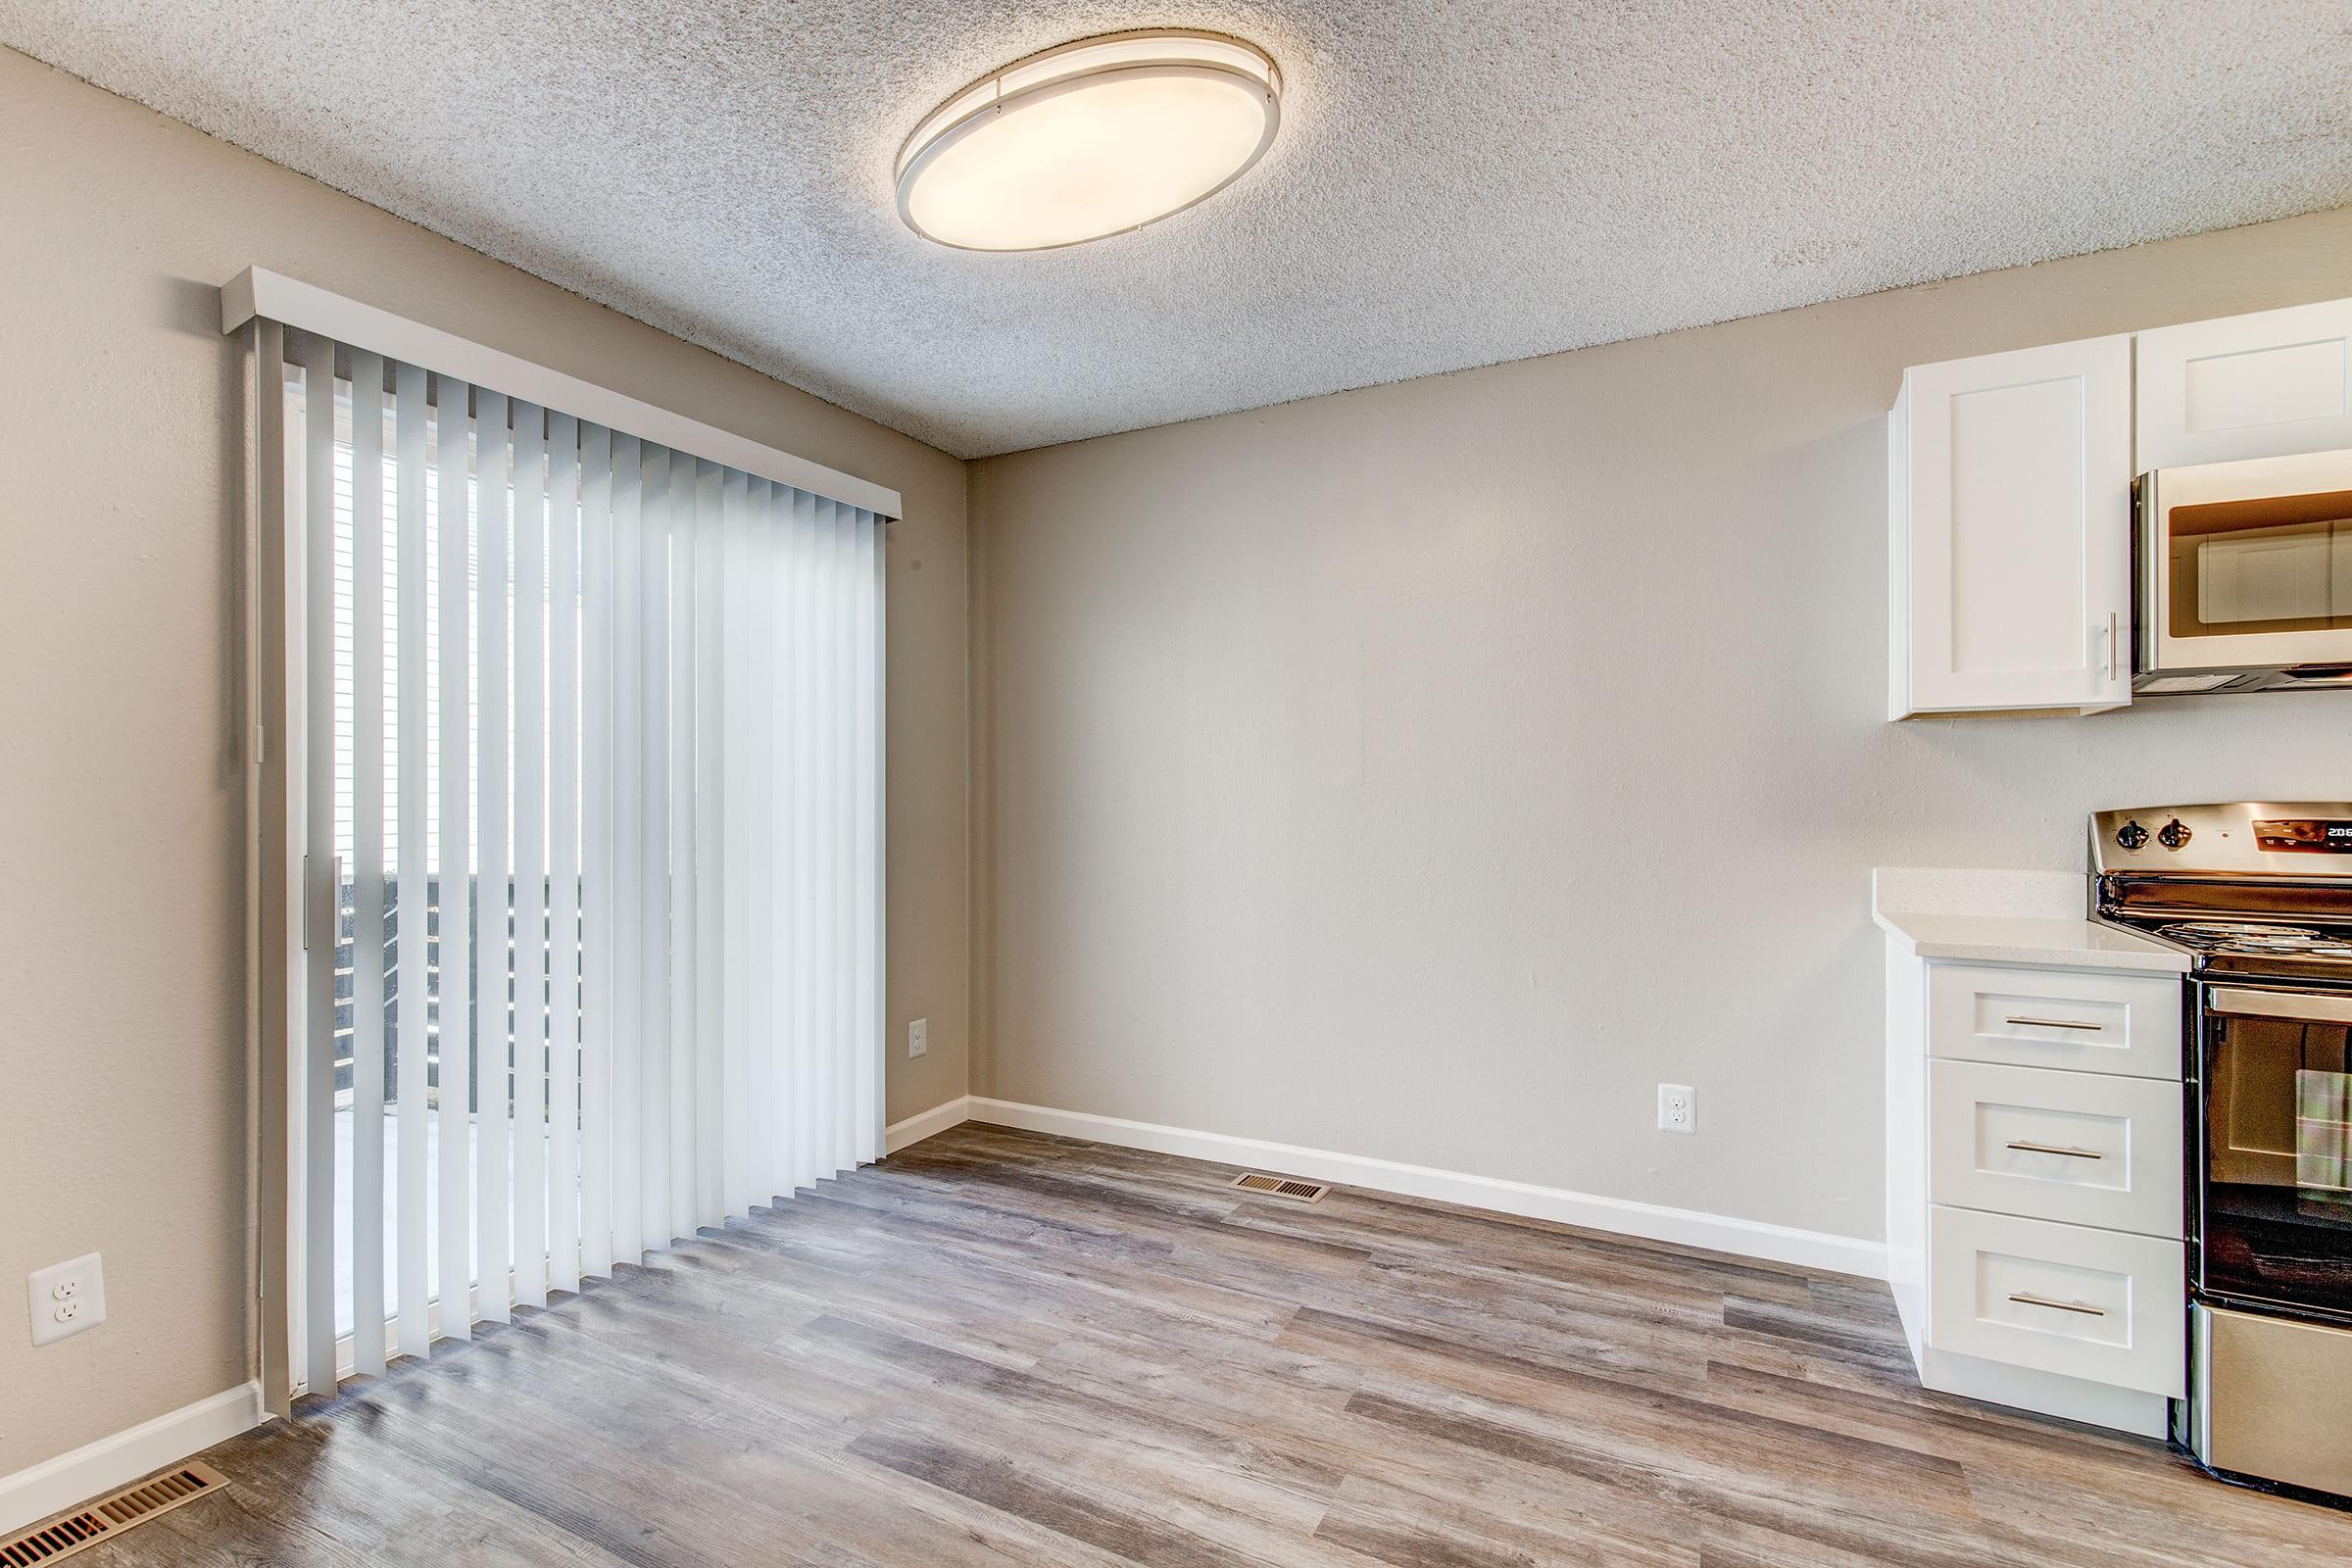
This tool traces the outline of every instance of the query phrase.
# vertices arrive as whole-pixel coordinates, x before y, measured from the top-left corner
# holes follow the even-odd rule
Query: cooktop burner
[[[2276,954],[2352,959],[2352,934],[2328,932],[2308,927],[2230,921],[2190,921],[2157,926],[2155,935],[2202,952],[2251,955]]]

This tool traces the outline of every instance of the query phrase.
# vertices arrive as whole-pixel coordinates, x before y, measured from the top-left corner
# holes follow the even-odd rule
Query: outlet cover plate
[[[97,1326],[105,1320],[106,1308],[101,1255],[95,1252],[31,1272],[26,1279],[31,1345],[39,1348]]]
[[[1695,1092],[1690,1086],[1660,1084],[1658,1090],[1657,1126],[1660,1131],[1681,1135],[1693,1135],[1695,1130]]]
[[[927,1018],[913,1020],[908,1027],[907,1054],[910,1059],[922,1057],[927,1054]]]

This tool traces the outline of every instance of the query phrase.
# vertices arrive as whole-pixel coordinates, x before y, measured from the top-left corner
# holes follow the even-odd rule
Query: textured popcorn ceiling
[[[0,40],[611,306],[969,457],[1686,326],[1912,282],[2352,203],[2352,7],[2339,0],[1965,0],[1348,4],[1341,0],[1187,0],[1183,6],[963,0],[0,0]],[[922,243],[895,218],[890,165],[908,128],[956,87],[1023,53],[1089,33],[1174,23],[1236,32],[1269,49],[1288,79],[1283,131],[1260,168],[1205,207],[1138,233],[1046,255],[975,256]]]

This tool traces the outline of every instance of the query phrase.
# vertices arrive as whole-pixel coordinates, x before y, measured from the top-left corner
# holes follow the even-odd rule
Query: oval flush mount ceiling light
[[[983,251],[1028,251],[1072,245],[1134,229],[1193,207],[1241,177],[1269,147],[1279,123],[1280,74],[1269,57],[1250,44],[1213,34],[1154,29],[1084,39],[1029,56],[959,92],[925,119],[906,141],[897,163],[897,198],[900,216],[916,233],[947,246]]]

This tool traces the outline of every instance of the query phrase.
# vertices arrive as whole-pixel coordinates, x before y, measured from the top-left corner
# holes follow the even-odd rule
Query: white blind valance
[[[301,828],[308,943],[301,1051],[301,1374],[314,1391],[493,1318],[880,1152],[882,995],[882,513],[312,331],[287,331],[277,369],[303,717]]]
[[[369,350],[389,360],[416,365],[469,385],[494,387],[511,398],[564,411],[579,420],[607,426],[888,518],[902,516],[900,493],[888,487],[824,466],[601,385],[265,269],[251,267],[221,285],[221,330],[233,334],[259,318]]]

